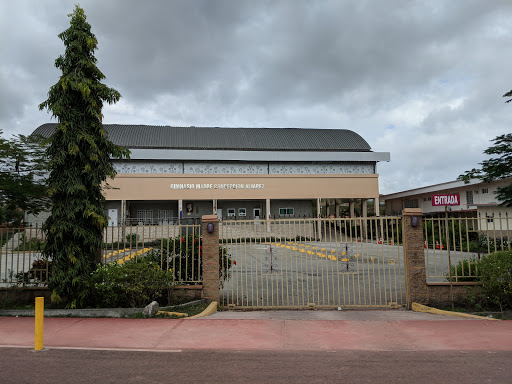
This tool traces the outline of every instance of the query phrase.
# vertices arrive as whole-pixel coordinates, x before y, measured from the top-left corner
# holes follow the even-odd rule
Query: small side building
[[[475,218],[478,225],[478,230],[500,230],[507,231],[512,230],[512,207],[506,207],[500,206],[495,193],[499,187],[503,187],[512,184],[512,178],[510,178],[488,183],[484,183],[477,179],[473,179],[468,183],[459,180],[427,186],[385,195],[381,195],[381,199],[384,203],[386,215],[401,215],[404,208],[421,208],[426,216],[436,217],[445,215],[445,207],[433,205],[433,195],[459,194],[460,205],[449,206],[446,208],[451,217],[464,217]],[[501,217],[501,220],[494,220]]]

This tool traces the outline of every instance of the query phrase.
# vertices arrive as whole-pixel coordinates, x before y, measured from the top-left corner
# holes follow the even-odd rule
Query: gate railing
[[[219,225],[219,244],[226,249],[233,262],[228,266],[220,265],[227,280],[221,281],[220,299],[221,305],[245,308],[370,307],[387,307],[405,304],[401,217],[373,217],[367,218],[341,219],[337,218],[225,221]]]
[[[174,225],[142,225],[107,227],[103,233],[103,245],[101,253],[101,263],[109,263],[116,262],[121,264],[131,260],[136,261],[142,257],[149,258],[159,264],[162,269],[171,270],[174,275],[174,281],[178,284],[189,284],[196,285],[202,283],[202,250],[201,227],[200,221],[196,220],[192,222],[179,221]],[[39,226],[18,228],[0,228],[0,287],[19,286],[46,286],[51,272],[52,261],[44,259],[42,254],[46,241],[44,233]]]
[[[116,262],[121,264],[131,260],[137,261],[141,257],[148,258],[158,263],[162,269],[171,270],[174,275],[174,281],[179,284],[200,284],[202,280],[202,251],[201,224],[199,220],[189,221],[180,221],[172,225],[150,225],[112,226],[105,229],[103,238],[104,248],[102,254],[102,263]]]
[[[473,218],[445,217],[431,218],[425,217],[423,223],[425,258],[427,282],[447,282],[464,283],[478,281],[478,264],[482,257],[493,252],[512,249],[511,240],[512,233],[511,218],[504,215],[503,217],[481,218],[483,217]]]

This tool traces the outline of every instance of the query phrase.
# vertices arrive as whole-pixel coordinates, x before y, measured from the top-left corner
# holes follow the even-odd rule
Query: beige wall
[[[105,190],[106,200],[177,200],[246,199],[297,199],[330,198],[375,198],[379,196],[378,187],[378,175],[374,174],[370,175],[198,175],[168,174],[118,174],[115,179],[109,181],[110,186],[114,188]],[[171,189],[171,184],[225,184],[264,184],[264,189]]]

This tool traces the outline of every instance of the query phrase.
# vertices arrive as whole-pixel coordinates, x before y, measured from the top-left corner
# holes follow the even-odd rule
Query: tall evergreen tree
[[[47,241],[43,255],[53,261],[52,272],[49,287],[54,290],[53,299],[65,299],[71,308],[85,305],[90,294],[89,276],[101,258],[102,233],[107,224],[107,218],[104,211],[106,201],[101,191],[108,177],[113,178],[116,174],[110,158],[125,158],[129,156],[129,151],[112,143],[108,138],[102,124],[102,110],[103,102],[114,103],[120,99],[120,93],[100,82],[105,77],[96,65],[97,60],[94,55],[98,42],[86,20],[85,11],[76,5],[70,21],[70,27],[59,35],[65,46],[65,53],[56,59],[55,66],[63,72],[57,83],[50,88],[47,100],[40,104],[39,109],[47,108],[58,121],[55,133],[51,136],[47,150],[49,165],[48,189],[52,202],[51,214],[44,224]]]

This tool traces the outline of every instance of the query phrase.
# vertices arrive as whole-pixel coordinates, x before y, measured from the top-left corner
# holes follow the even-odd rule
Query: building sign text
[[[264,189],[264,184],[196,184],[192,183],[190,184],[171,184],[169,189],[178,190],[192,190],[225,189]]]
[[[458,194],[448,194],[446,195],[432,195],[432,206],[455,206],[460,205],[460,195]]]

